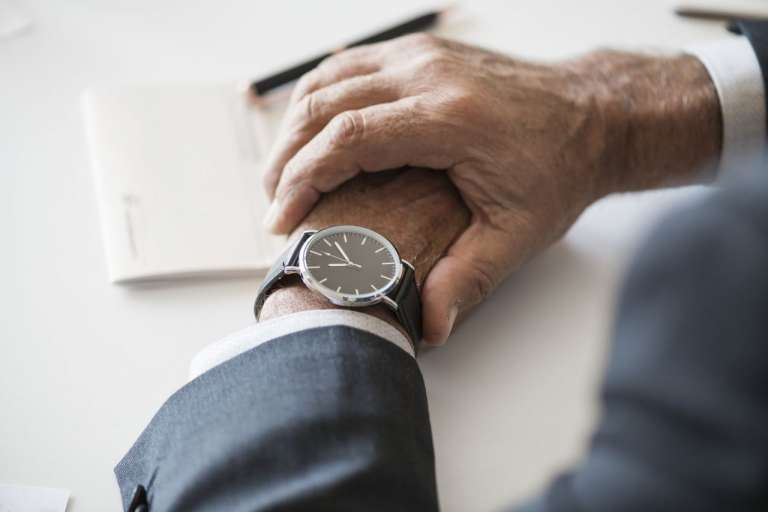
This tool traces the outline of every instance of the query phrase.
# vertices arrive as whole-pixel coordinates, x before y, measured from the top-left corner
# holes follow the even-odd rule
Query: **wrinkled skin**
[[[445,342],[457,317],[488,296],[501,280],[537,252],[561,236],[589,204],[609,193],[686,182],[715,163],[720,144],[716,95],[705,70],[692,56],[656,57],[607,51],[595,52],[574,60],[551,64],[525,62],[476,48],[419,34],[380,44],[351,49],[329,58],[297,83],[286,120],[264,176],[264,186],[274,201],[265,223],[275,232],[288,233],[297,226],[320,198],[358,174],[408,166],[445,170],[471,213],[471,221],[432,268],[422,288],[425,340],[434,343]],[[387,201],[386,197],[367,197],[366,201]]]
[[[470,215],[455,187],[443,172],[423,169],[407,168],[402,170],[361,175],[344,183],[331,193],[323,195],[296,229],[297,234],[305,230],[319,230],[333,225],[350,224],[363,225],[384,235],[397,247],[400,257],[415,265],[417,286],[422,287],[429,272],[455,240],[468,227]],[[308,289],[296,279],[283,284],[268,297],[260,315],[263,320],[308,309],[332,309],[338,307]],[[390,309],[382,305],[363,309],[365,313],[373,315],[392,324],[406,335]]]

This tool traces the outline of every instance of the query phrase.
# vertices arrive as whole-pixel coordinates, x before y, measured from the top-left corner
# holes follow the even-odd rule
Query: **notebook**
[[[286,106],[285,94],[257,102],[233,84],[164,84],[93,87],[83,94],[82,103],[88,146],[97,198],[109,277],[115,283],[162,279],[263,274],[285,245],[285,238],[268,234],[261,223],[269,203],[261,188],[261,173],[266,155]]]

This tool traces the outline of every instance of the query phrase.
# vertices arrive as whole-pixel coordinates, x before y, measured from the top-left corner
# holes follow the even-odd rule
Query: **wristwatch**
[[[365,307],[383,303],[393,310],[398,320],[409,336],[415,348],[421,339],[421,303],[413,266],[401,258],[393,244],[384,236],[367,228],[351,225],[340,225],[314,231],[306,231],[286,249],[267,274],[258,291],[253,312],[258,320],[263,305],[269,293],[286,275],[299,274],[305,285],[334,304],[347,307]]]

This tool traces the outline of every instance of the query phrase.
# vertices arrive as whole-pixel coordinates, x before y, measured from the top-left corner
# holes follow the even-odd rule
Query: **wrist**
[[[304,286],[297,277],[290,280],[269,294],[261,310],[260,320],[264,321],[298,312],[315,310],[350,309],[335,305],[323,297]],[[407,337],[408,335],[397,320],[393,312],[383,304],[358,309],[357,311],[374,316],[391,324]]]
[[[347,224],[356,225],[374,230],[390,240],[397,250],[400,257],[414,266],[417,284],[421,285],[430,270],[454,240],[468,225],[469,213],[455,187],[444,172],[410,168],[405,170],[359,175],[332,192],[323,196],[314,208],[296,229],[297,234],[306,230],[318,230],[334,225]]]
[[[409,169],[404,171],[387,172],[360,175],[333,191],[324,195],[295,231],[317,230],[336,225],[356,225],[373,230],[387,238],[395,247],[400,257],[414,265],[416,282],[420,287],[431,268],[468,224],[470,214],[445,172]],[[268,296],[261,310],[260,319],[267,319],[307,310],[330,309],[341,309],[326,298],[305,287],[296,276],[290,276]],[[407,332],[397,320],[394,312],[385,303],[353,309],[363,313],[373,315],[389,323],[408,336]]]
[[[598,51],[585,56],[578,64],[593,80],[594,101],[598,118],[603,120],[605,141],[603,146],[596,189],[598,197],[614,193],[688,184],[713,178],[718,164],[722,141],[722,121],[717,93],[706,69],[697,58],[689,55],[653,56],[610,51]]]

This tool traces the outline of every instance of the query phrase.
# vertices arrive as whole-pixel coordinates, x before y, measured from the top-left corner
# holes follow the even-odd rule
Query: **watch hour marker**
[[[395,262],[391,261],[387,262],[386,261],[381,263],[383,264],[381,265],[395,265]]]
[[[382,274],[382,275],[379,276],[384,279],[388,280],[391,278],[388,276],[386,276]]]
[[[336,288],[336,292],[339,293],[341,290],[341,286],[339,286]]]
[[[346,233],[344,233],[343,236],[344,243],[347,243],[348,241]]]
[[[385,249],[385,248],[383,245],[382,247],[378,249],[375,251],[373,252],[378,253]]]
[[[324,283],[327,279],[328,278],[324,278],[317,283],[321,284]]]
[[[372,284],[370,285],[371,287],[374,291],[378,291],[378,290],[375,285]]]
[[[321,256],[322,254],[318,252],[313,250],[309,250],[309,252],[315,255]]]
[[[367,236],[364,236],[361,242],[361,245],[365,245],[365,244],[367,240]]]
[[[323,239],[324,243],[330,247],[332,247],[331,243],[326,239]]]
[[[316,269],[320,268],[320,266],[307,266],[307,269]]]
[[[355,294],[358,295],[359,295],[359,291],[356,287],[355,289]]]

